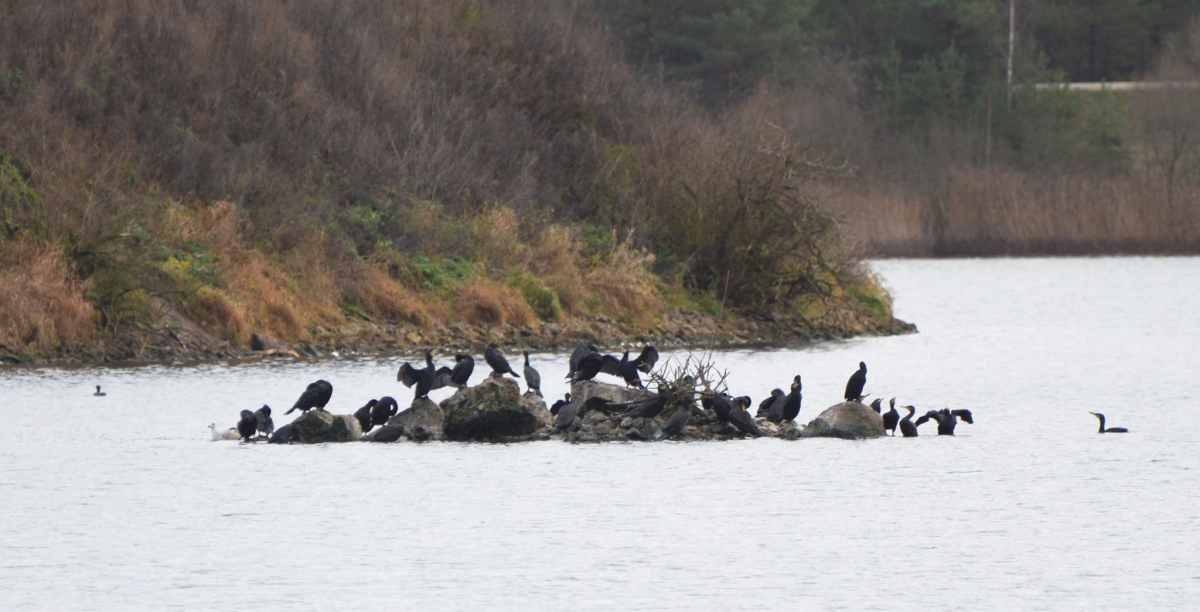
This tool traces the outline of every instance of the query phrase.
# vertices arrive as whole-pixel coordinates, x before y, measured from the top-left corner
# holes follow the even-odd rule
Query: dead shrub
[[[520,326],[532,325],[535,318],[530,308],[520,294],[509,288],[496,285],[486,280],[478,279],[462,286],[455,294],[454,306],[455,314],[459,320],[469,324],[481,324],[500,327],[509,325]]]
[[[96,331],[95,310],[83,297],[84,286],[73,278],[61,250],[28,239],[14,242],[0,241],[0,343],[14,349],[48,351],[63,348],[77,348],[94,340]]]

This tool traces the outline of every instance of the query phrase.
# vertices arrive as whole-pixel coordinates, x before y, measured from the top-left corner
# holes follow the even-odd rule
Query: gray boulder
[[[385,424],[384,426],[374,429],[361,437],[361,440],[365,442],[374,442],[387,443],[399,441],[405,432],[404,426]]]
[[[361,425],[352,415],[335,415],[320,409],[312,409],[307,411],[291,423],[295,438],[304,443],[350,442],[358,440],[362,435]]]
[[[848,439],[864,439],[884,436],[882,417],[869,407],[857,402],[844,402],[827,408],[801,431],[800,438],[829,437]]]
[[[640,388],[615,385],[590,380],[576,382],[571,385],[571,397],[572,403],[585,404],[591,397],[600,397],[612,403],[624,403],[648,399],[655,395],[651,392]]]
[[[461,389],[453,396],[443,401],[440,406],[444,415],[442,430],[445,438],[452,440],[481,439],[499,441],[526,439],[541,428],[552,426],[552,418],[543,399],[535,395],[522,395],[516,380],[488,377],[478,386]],[[481,410],[485,413],[481,420],[476,413]]]
[[[415,399],[409,408],[390,418],[385,426],[398,426],[403,428],[404,436],[414,440],[421,441],[441,439],[443,435],[443,424],[445,415],[441,407],[426,397]]]

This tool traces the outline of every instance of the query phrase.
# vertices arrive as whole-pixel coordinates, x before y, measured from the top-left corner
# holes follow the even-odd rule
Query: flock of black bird
[[[718,422],[731,424],[742,432],[755,437],[764,435],[754,420],[759,417],[773,423],[793,421],[798,417],[802,402],[802,384],[800,375],[795,375],[788,393],[776,388],[759,404],[754,418],[748,412],[752,402],[749,396],[732,397],[725,393],[700,393],[701,406],[716,415]],[[577,346],[569,357],[567,378],[571,383],[590,380],[602,373],[624,380],[628,386],[644,388],[639,373],[650,373],[660,357],[655,347],[647,345],[632,361],[627,348],[619,358],[601,353],[594,345]],[[581,405],[572,402],[570,392],[549,407],[555,428],[561,431],[570,428],[577,417],[590,410],[637,418],[654,418],[662,413],[672,397],[671,384],[663,384],[654,395],[646,399],[627,403],[613,403],[594,397]],[[424,352],[425,367],[418,369],[408,362],[400,366],[396,379],[414,392],[414,400],[427,397],[431,391],[445,387],[466,388],[476,362],[470,354],[456,354],[454,367],[435,367],[432,351]],[[937,435],[953,435],[958,420],[973,424],[972,412],[965,409],[931,410],[914,420],[916,409],[913,405],[901,407],[909,413],[901,418],[892,397],[887,413],[882,410],[882,397],[871,402],[870,408],[882,417],[885,431],[894,437],[898,428],[902,437],[918,437],[918,426],[930,421],[937,422]],[[275,430],[269,405],[254,411],[242,410],[235,431],[243,441],[252,441],[257,433],[265,436],[273,443],[289,443],[297,438],[290,424]],[[389,396],[370,400],[353,414],[365,433],[382,426],[400,411],[397,401]],[[332,398],[333,388],[329,381],[319,380],[309,385],[285,415],[298,410],[323,409]],[[509,375],[520,378],[494,342],[485,348],[484,359],[494,377]],[[844,394],[845,401],[863,402],[868,367],[861,361],[859,367],[848,379]],[[664,437],[681,434],[696,410],[693,402],[690,409],[676,410],[663,425]],[[528,351],[523,351],[524,361],[523,372],[528,392],[541,396],[539,372],[530,365]],[[1127,433],[1126,428],[1105,428],[1105,415],[1092,412],[1100,421],[1100,433]],[[103,395],[98,385],[96,395]]]

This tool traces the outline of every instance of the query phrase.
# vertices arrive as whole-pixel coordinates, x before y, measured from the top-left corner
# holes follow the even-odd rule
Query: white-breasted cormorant
[[[320,380],[309,384],[298,400],[285,414],[289,414],[298,409],[305,411],[314,408],[318,408],[323,409],[327,404],[331,398],[333,390],[332,385],[328,382],[324,380]]]
[[[101,387],[100,385],[96,385],[96,390],[93,396],[96,396],[101,397],[106,396],[106,393],[101,391]]]
[[[385,425],[390,418],[399,413],[398,404],[395,399],[389,396],[383,396],[374,405],[371,410],[372,425],[379,427]]]
[[[487,345],[485,352],[485,361],[492,370],[491,376],[501,377],[505,374],[510,374],[518,379],[520,376],[512,370],[505,357],[499,350],[497,344],[493,342]]]
[[[886,413],[881,414],[885,431],[890,430],[892,436],[894,436],[900,417],[898,412],[895,407],[895,398],[891,398],[890,402],[890,410]]]
[[[865,362],[860,362],[859,368],[848,380],[845,391],[844,398],[847,401],[860,401],[862,398],[862,391],[865,386],[867,369]]]
[[[377,403],[377,399],[370,399],[365,405],[356,411],[353,415],[358,422],[363,433],[369,433],[373,427],[372,409]]]
[[[260,409],[256,410],[254,414],[257,422],[257,431],[268,438],[273,433],[274,429],[273,421],[271,417],[271,408],[264,404]]]
[[[240,413],[241,418],[237,425],[237,429],[243,441],[250,441],[257,430],[257,420],[254,413],[248,410],[242,410]]]
[[[908,414],[899,421],[899,428],[903,437],[918,437],[918,431],[916,426],[912,420],[916,410],[914,406],[910,405],[904,408],[908,410]]]
[[[539,397],[543,397],[540,388],[540,373],[530,365],[528,351],[523,351],[524,359],[524,363],[523,372],[525,376],[527,385],[527,392],[531,391],[536,393]]]
[[[1099,433],[1128,433],[1127,429],[1122,427],[1108,428],[1105,427],[1105,417],[1102,413],[1089,412],[1099,419]]]

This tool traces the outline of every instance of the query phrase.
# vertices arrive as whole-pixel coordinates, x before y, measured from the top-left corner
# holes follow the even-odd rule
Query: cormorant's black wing
[[[755,416],[758,417],[764,417],[768,415],[776,399],[783,396],[782,390],[777,388],[771,391],[771,394],[760,403]]]
[[[919,426],[927,422],[931,419],[930,412],[926,414],[919,417],[913,422],[915,426]]]
[[[598,352],[595,346],[586,344],[581,344],[574,349],[569,358],[569,371],[566,378],[572,378],[574,374],[579,368],[580,363],[582,359],[592,353]]]
[[[973,419],[972,415],[970,411],[966,409],[956,409],[951,412],[952,415],[960,418],[964,421],[970,424],[973,424]]]
[[[322,381],[318,381],[308,385],[306,389],[290,409],[284,414],[289,414],[297,409],[306,410],[319,406],[325,393],[325,389],[321,383]]]
[[[659,358],[658,352],[654,346],[650,345],[646,345],[638,358],[634,360],[635,367],[645,373],[650,373],[657,362]]]
[[[622,377],[623,374],[621,366],[621,360],[612,355],[603,355],[600,372],[608,374],[613,376]]]
[[[457,386],[453,380],[453,371],[448,367],[442,366],[435,371],[432,389],[438,389],[449,386]]]
[[[420,371],[408,363],[403,363],[400,368],[397,375],[397,380],[403,383],[405,386],[410,388],[420,380]]]

